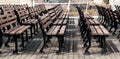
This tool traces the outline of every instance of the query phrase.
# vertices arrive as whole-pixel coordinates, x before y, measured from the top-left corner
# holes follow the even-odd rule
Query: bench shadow
[[[110,40],[109,39],[106,43],[107,52],[114,53],[119,53],[119,50],[115,44]]]

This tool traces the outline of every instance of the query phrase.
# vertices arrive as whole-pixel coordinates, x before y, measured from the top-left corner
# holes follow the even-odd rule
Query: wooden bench
[[[91,25],[90,27],[89,25],[87,32],[87,37],[88,35],[86,43],[83,45],[86,46],[87,42],[89,44],[87,48],[85,50],[85,54],[90,54],[89,51],[88,51],[91,46],[91,38],[94,37],[98,37],[99,38],[100,46],[102,49],[102,54],[106,53],[106,37],[110,35],[110,34],[107,29],[103,26],[101,25],[97,25],[95,26]]]
[[[38,20],[36,19],[31,19],[29,16],[29,14],[28,9],[27,11],[24,7],[20,6],[16,6],[18,7],[15,7],[15,14],[16,14],[18,19],[17,20],[20,25],[31,25],[31,36],[32,38],[34,33],[35,35],[36,31],[38,31],[38,26],[37,28],[38,22]],[[33,30],[34,28],[34,32]]]
[[[10,13],[14,14],[14,10],[13,5],[3,5],[1,9],[2,9],[4,15],[5,14],[12,14]],[[8,39],[6,43],[5,44],[6,47],[10,47],[9,46],[8,44],[11,39],[11,37],[8,37]],[[28,40],[27,36],[28,37],[27,35],[26,40],[27,41]],[[17,6],[19,6],[18,4]],[[13,42],[13,39],[12,40]]]
[[[22,46],[24,49],[24,35],[26,32],[26,38],[27,36],[27,29],[31,27],[30,26],[26,26],[22,25],[24,26],[18,25],[16,14],[15,16],[14,12],[10,12],[8,15],[8,13],[6,14],[0,15],[0,32],[1,36],[6,36],[11,37],[12,36],[14,40],[15,44],[15,51],[14,49],[13,53],[18,53],[18,46],[17,39],[19,36],[23,39],[21,40],[22,42]]]
[[[41,50],[39,51],[43,53],[44,51],[43,52],[44,47],[48,44],[46,44],[47,42],[50,38],[51,37],[57,37],[58,38],[59,46],[59,50],[56,52],[59,53],[61,52],[61,48],[63,47],[64,37],[66,29],[66,25],[51,25],[55,22],[52,21],[54,20],[50,18],[52,17],[48,15],[52,15],[53,13],[53,10],[50,11],[49,10],[47,15],[46,13],[44,16],[39,17],[40,24],[40,28],[41,28],[44,40],[44,44]],[[51,14],[51,13],[52,13],[52,14]]]
[[[92,26],[90,25],[94,26],[99,25],[101,24],[97,21],[99,20],[93,19],[85,19],[85,23],[86,21],[85,25],[82,26],[84,27],[80,27],[84,30],[81,31],[81,34],[84,34],[82,35],[83,41],[84,43],[87,39],[86,40],[87,36],[87,27]]]

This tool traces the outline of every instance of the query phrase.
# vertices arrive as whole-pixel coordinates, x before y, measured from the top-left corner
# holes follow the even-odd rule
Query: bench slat
[[[13,21],[12,21],[8,23],[2,24],[0,27],[2,28],[14,23],[16,23],[16,20],[15,20]]]
[[[91,24],[95,24],[93,20],[92,19],[88,19],[89,23]]]
[[[57,20],[53,23],[56,24],[60,21],[58,20]]]
[[[15,27],[9,30],[5,31],[5,33],[10,33],[10,32],[15,30],[15,29],[20,27],[21,26],[16,26],[18,27]]]
[[[44,30],[45,29],[53,22],[51,21],[47,22],[47,23],[43,25]]]
[[[13,34],[13,35],[17,33],[17,31],[21,30],[24,26],[21,26],[17,28],[13,31],[9,32],[9,34]]]
[[[49,17],[49,14],[44,14],[46,15],[41,16],[41,20],[45,19],[43,18]]]
[[[29,28],[31,27],[29,26],[25,26],[19,30],[16,34],[21,34],[22,33]]]
[[[105,30],[107,29],[101,25],[100,24],[100,28],[104,34],[105,35],[109,35],[111,34],[107,31],[109,30]]]
[[[42,20],[42,24],[43,23],[47,22],[50,18],[51,17],[47,17],[43,19],[40,20]]]
[[[63,24],[67,24],[67,19],[65,19],[63,23]]]
[[[95,28],[98,35],[103,35],[103,33],[100,28],[99,26],[94,26],[94,28]]]
[[[63,20],[62,18],[61,20],[59,20],[58,24],[62,24]]]
[[[57,33],[60,28],[60,26],[56,26],[56,27],[52,33],[52,35],[57,35]]]
[[[59,34],[62,35],[65,33],[66,27],[65,25],[61,27]]]
[[[47,33],[47,35],[50,35],[56,27],[57,26],[52,26]]]
[[[101,23],[97,21],[99,20],[93,19],[94,23],[99,24]]]
[[[33,24],[37,23],[37,19],[30,19],[26,22],[31,23],[35,23]]]
[[[91,34],[93,35],[97,35],[96,29],[92,26],[90,26]]]

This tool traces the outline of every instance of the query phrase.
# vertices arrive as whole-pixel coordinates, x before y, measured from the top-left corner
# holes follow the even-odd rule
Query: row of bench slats
[[[57,26],[53,26],[47,33],[47,35],[63,35],[66,29],[66,25],[61,26],[59,25]]]
[[[106,29],[101,25],[97,26],[90,26],[90,28],[92,35],[102,35],[100,36],[104,35],[107,36],[111,34],[106,30],[108,29]]]
[[[97,22],[99,21],[95,19],[87,19],[86,23],[90,25],[99,25],[100,23],[101,22]]]

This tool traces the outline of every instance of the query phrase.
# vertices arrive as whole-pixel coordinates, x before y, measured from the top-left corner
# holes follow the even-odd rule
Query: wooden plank
[[[9,32],[9,34],[14,34],[18,31],[22,29],[21,28],[25,27],[23,26],[21,26],[17,28],[13,31]]]
[[[64,19],[60,20],[59,20],[58,24],[62,24],[63,20]]]
[[[59,34],[62,35],[63,35],[66,29],[66,26],[65,25],[61,27]]]
[[[84,17],[86,18],[90,18],[92,17],[88,16],[88,14],[84,14]]]
[[[49,19],[49,17],[47,17],[43,19],[42,22],[42,23],[46,23]]]
[[[91,19],[86,20],[89,21],[90,24],[95,24],[93,20]]]
[[[106,28],[101,25],[100,24],[100,28],[104,34],[105,35],[110,35],[110,34]]]
[[[16,20],[9,22],[1,25],[0,27],[3,28],[1,27],[5,27],[11,24],[16,23]]]
[[[97,35],[96,29],[92,26],[89,27],[91,31],[92,36],[93,35]]]
[[[57,20],[53,23],[56,24],[60,21],[58,20]]]
[[[24,19],[28,18],[28,15],[22,15],[24,16],[20,17],[21,20]]]
[[[60,26],[56,26],[56,27],[52,33],[52,35],[57,35],[57,33],[60,28]]]
[[[63,24],[67,24],[67,20],[66,18],[63,22]]]
[[[38,19],[27,19],[29,20],[25,22],[32,23]]]
[[[61,18],[63,17],[63,14],[62,14],[58,17]]]
[[[14,29],[19,28],[19,26],[15,26],[17,27],[11,29],[7,31],[4,32],[7,33],[11,33],[9,32],[16,30]]]
[[[84,18],[91,19],[92,19],[94,18],[89,15],[90,14],[85,14],[84,12]]]
[[[52,33],[56,27],[57,26],[52,26],[47,33],[47,35],[53,34]]]
[[[15,15],[14,16],[7,18],[11,20],[18,18],[15,16]]]
[[[44,30],[45,29],[53,22],[51,21],[47,22],[47,23],[43,25]]]
[[[45,14],[39,18],[41,18],[41,20],[42,20],[47,17],[49,16],[49,14]]]
[[[16,34],[21,34],[22,33],[29,28],[31,27],[29,26],[25,26],[19,30]]]
[[[53,17],[49,19],[53,20],[57,17],[56,16],[57,15],[51,16]]]
[[[57,13],[54,12],[52,13],[50,13],[50,15],[51,17],[55,15]]]
[[[95,24],[100,24],[100,22],[98,20],[94,19],[93,20]]]
[[[64,14],[64,17],[62,18],[67,18],[68,14]]]
[[[99,26],[94,26],[97,32],[97,35],[103,35],[103,33]]]
[[[5,18],[5,19],[0,19],[0,24],[6,23],[5,22],[9,21],[9,19],[8,18]],[[10,20],[11,20],[11,19]]]

